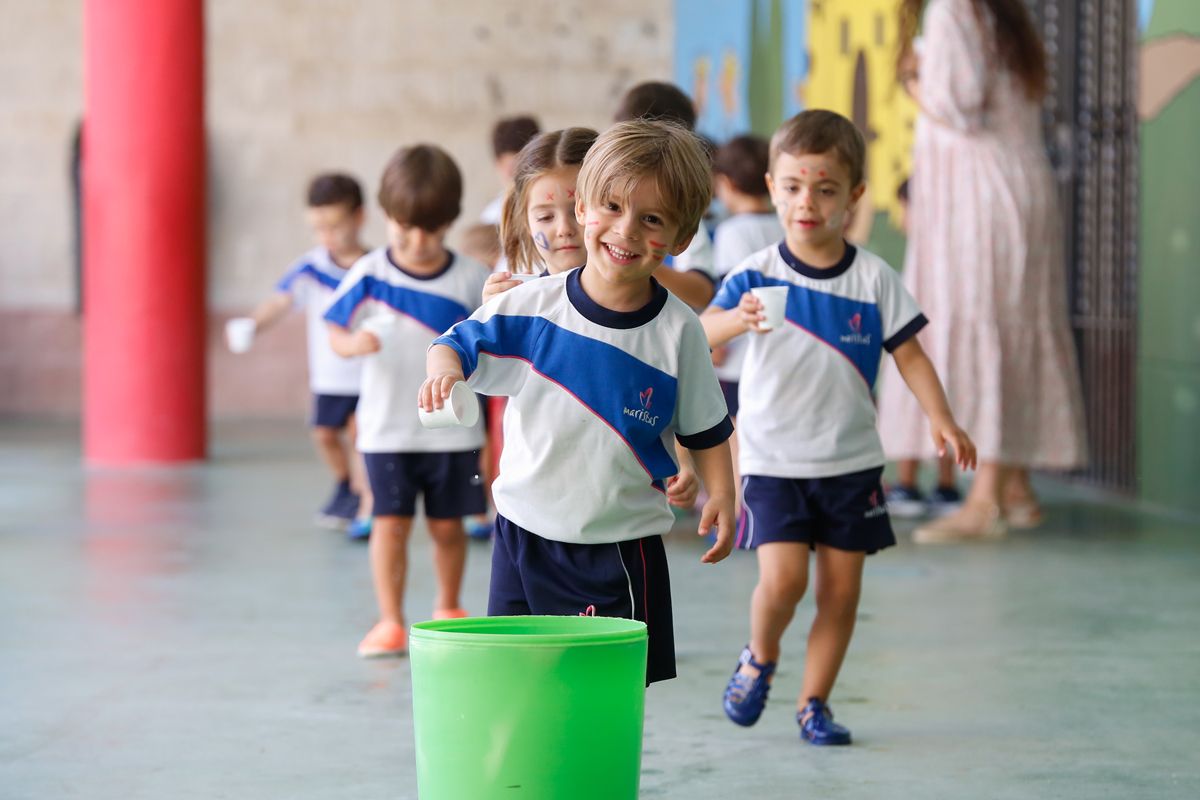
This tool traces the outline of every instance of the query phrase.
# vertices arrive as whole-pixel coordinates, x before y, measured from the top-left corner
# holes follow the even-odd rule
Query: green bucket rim
[[[429,642],[519,647],[557,645],[562,646],[579,646],[635,643],[647,639],[647,629],[644,622],[614,617],[580,617],[540,615],[518,616],[475,617],[418,622],[412,625],[410,635],[412,643]],[[520,633],[486,632],[487,628],[502,628],[518,623],[525,626],[553,620],[556,625],[567,625],[566,620],[581,620],[577,624],[584,626],[594,626],[596,630],[583,630],[573,632]]]

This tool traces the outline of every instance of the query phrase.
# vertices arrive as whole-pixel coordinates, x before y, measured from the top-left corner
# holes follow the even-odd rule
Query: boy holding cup
[[[745,513],[738,530],[737,546],[757,550],[760,577],[752,598],[750,639],[726,688],[723,705],[732,722],[753,726],[763,709],[780,653],[781,638],[807,588],[810,550],[815,552],[817,580],[816,614],[809,636],[797,716],[801,739],[815,745],[849,745],[850,731],[834,722],[827,703],[853,632],[865,556],[895,544],[880,483],[884,457],[877,430],[872,391],[883,350],[892,354],[900,372],[930,418],[932,435],[940,452],[950,445],[962,467],[974,467],[975,446],[955,422],[937,375],[914,335],[928,322],[896,274],[881,258],[843,241],[845,221],[864,191],[865,141],[855,125],[835,112],[812,110],[788,119],[771,138],[767,184],[786,236],[783,242],[752,255],[730,273],[702,320],[710,346],[720,346],[739,335],[753,331],[743,369],[738,433]]]

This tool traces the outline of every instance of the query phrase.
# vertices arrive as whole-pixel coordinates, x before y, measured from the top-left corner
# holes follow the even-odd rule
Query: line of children
[[[929,417],[937,450],[952,447],[961,466],[974,466],[974,445],[954,421],[938,377],[914,336],[927,322],[891,267],[876,256],[843,240],[845,218],[863,192],[865,141],[852,122],[830,111],[806,111],[783,123],[771,140],[767,184],[785,233],[785,240],[748,258],[731,273],[702,319],[710,345],[722,345],[737,336],[753,332],[744,364],[739,426],[744,511],[737,544],[757,551],[760,578],[752,596],[750,638],[724,694],[724,711],[737,725],[753,725],[762,713],[780,654],[781,639],[809,585],[809,550],[816,560],[816,614],[809,636],[797,715],[802,739],[817,746],[850,744],[850,731],[835,722],[827,703],[854,629],[865,556],[895,543],[880,482],[884,460],[871,393],[883,350],[892,353],[900,372]],[[760,287],[786,287],[786,325],[762,333],[763,306],[752,291]]]
[[[510,288],[437,340],[428,352],[428,377],[418,399],[425,410],[441,406],[454,383],[466,379],[475,390],[510,397],[506,420],[509,435],[494,492],[498,512],[489,597],[489,614],[600,614],[645,620],[649,630],[648,683],[675,676],[669,579],[662,536],[674,523],[665,498],[664,482],[677,471],[671,444],[676,438],[688,448],[710,495],[699,521],[702,535],[717,526],[717,542],[701,560],[718,562],[732,549],[733,481],[727,440],[732,429],[697,316],[652,277],[667,255],[682,253],[694,234],[712,190],[708,159],[695,136],[677,126],[639,121],[616,124],[597,139],[580,169],[574,215],[584,230],[585,266]]]
[[[424,378],[424,351],[434,338],[471,314],[478,304],[487,271],[483,265],[448,251],[442,243],[448,228],[460,213],[462,177],[450,155],[434,145],[417,145],[400,149],[386,165],[377,198],[388,219],[388,246],[372,251],[356,262],[334,295],[325,315],[334,352],[346,357],[365,356],[359,410],[358,447],[364,456],[374,499],[374,519],[370,545],[371,567],[380,619],[358,646],[360,657],[398,655],[406,652],[407,636],[403,606],[407,564],[407,545],[419,495],[422,499],[434,552],[438,590],[434,605],[434,618],[466,616],[459,599],[467,549],[462,517],[485,512],[485,503],[478,452],[484,442],[481,426],[428,430],[421,426],[412,403]]]
[[[427,411],[442,405],[456,381],[511,400],[504,422],[510,437],[494,492],[498,511],[488,614],[602,614],[642,619],[651,630],[647,683],[675,676],[670,589],[662,534],[671,528],[667,484],[679,469],[670,452],[675,441],[687,447],[708,492],[698,533],[718,532],[702,562],[720,562],[734,545],[734,482],[729,447],[733,415],[740,413],[743,514],[736,546],[757,551],[760,577],[751,602],[750,637],[723,695],[724,712],[739,725],[754,725],[763,711],[779,658],[781,639],[808,587],[810,551],[815,554],[817,612],[809,636],[797,715],[802,740],[819,745],[851,743],[850,731],[834,722],[828,701],[853,633],[865,556],[895,543],[880,482],[883,461],[871,393],[885,349],[930,419],[933,441],[966,469],[975,466],[974,445],[954,421],[937,375],[914,336],[927,322],[888,264],[843,239],[846,220],[863,192],[864,139],[851,122],[829,111],[805,111],[783,124],[769,143],[742,136],[718,150],[714,169],[696,136],[678,125],[643,118],[687,118],[685,110],[669,110],[682,93],[668,84],[649,84],[627,94],[619,122],[603,134],[577,128],[541,135],[520,152],[502,215],[502,247],[515,273],[540,273],[542,280],[522,283],[505,271],[486,280],[485,267],[446,251],[441,240],[459,212],[462,179],[449,155],[430,145],[403,148],[388,164],[378,197],[389,219],[389,246],[362,256],[342,282],[326,311],[333,351],[347,357],[365,356],[358,438],[377,503],[370,558],[381,619],[358,647],[362,656],[400,654],[407,648],[402,607],[407,545],[417,495],[424,495],[438,578],[435,617],[457,617],[465,553],[461,516],[482,511],[477,429],[421,430],[409,397]],[[716,189],[733,216],[717,230],[716,266],[730,272],[700,320],[665,287],[683,274],[663,264],[688,252],[708,203],[715,170]],[[723,395],[708,353],[748,333],[745,345],[741,403]],[[767,333],[755,288],[786,287],[786,325]]]
[[[315,176],[307,188],[306,220],[318,244],[300,257],[277,284],[275,293],[258,305],[252,314],[255,332],[263,332],[277,323],[294,308],[306,311],[309,384],[313,396],[312,437],[318,453],[335,480],[332,497],[320,508],[315,521],[320,525],[341,530],[348,526],[361,528],[370,513],[370,493],[364,478],[361,459],[354,447],[356,421],[355,412],[359,397],[362,362],[342,358],[332,351],[323,319],[324,308],[351,265],[366,252],[359,238],[364,220],[363,198],[360,184],[350,175],[331,173]]]

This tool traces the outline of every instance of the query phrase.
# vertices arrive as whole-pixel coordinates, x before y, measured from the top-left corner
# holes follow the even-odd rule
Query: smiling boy
[[[757,551],[760,577],[751,602],[751,635],[723,697],[726,714],[738,725],[754,725],[763,710],[780,653],[781,638],[807,588],[810,549],[816,559],[816,615],[810,631],[797,716],[802,740],[819,745],[849,745],[850,732],[834,722],[827,702],[853,633],[865,556],[895,544],[880,483],[884,457],[877,430],[872,391],[883,351],[889,352],[929,418],[937,449],[952,445],[960,465],[974,467],[975,447],[954,421],[939,380],[914,335],[927,323],[895,272],[881,258],[846,243],[842,235],[848,216],[863,192],[864,140],[852,122],[831,111],[806,111],[785,122],[771,139],[767,185],[785,234],[785,241],[752,255],[730,273],[702,320],[710,345],[716,347],[752,331],[743,369],[738,433],[745,513],[736,545]],[[786,324],[769,332],[761,330],[762,308],[753,288],[787,287]]]
[[[678,126],[642,121],[615,124],[591,147],[580,170],[575,214],[584,231],[585,266],[512,288],[435,341],[427,356],[427,380],[417,400],[423,408],[440,407],[454,383],[465,379],[478,392],[511,396],[499,476],[492,490],[498,512],[488,614],[593,614],[642,620],[649,629],[647,682],[675,677],[675,665],[669,580],[662,537],[673,524],[663,485],[677,470],[672,440],[687,447],[710,496],[702,511],[699,533],[717,526],[717,542],[700,560],[718,562],[732,549],[734,489],[728,439],[732,429],[699,321],[691,310],[651,277],[666,256],[685,250],[709,201],[711,180],[707,155],[694,135]]]

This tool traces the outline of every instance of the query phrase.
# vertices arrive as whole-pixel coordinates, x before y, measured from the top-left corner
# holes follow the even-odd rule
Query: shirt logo
[[[653,393],[653,387],[648,387],[638,394],[640,408],[623,407],[624,414],[652,427],[656,425],[659,419],[659,415],[652,415],[649,410],[651,406],[651,400]]]
[[[840,341],[847,344],[870,345],[871,341],[871,335],[862,333],[862,317],[861,313],[856,312],[848,319],[848,326],[851,332],[840,336]]]
[[[886,504],[882,502],[879,494],[879,490],[874,490],[868,498],[869,509],[864,513],[864,519],[870,519],[880,517],[887,514],[887,508]]]

